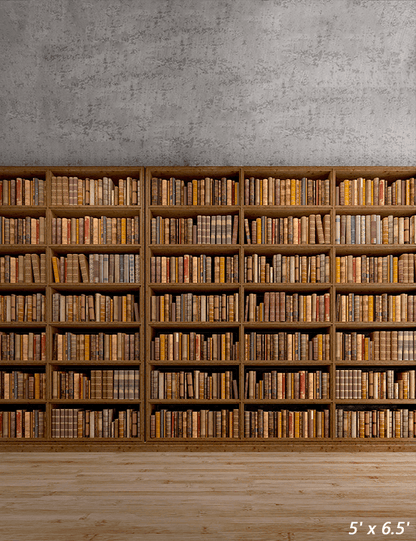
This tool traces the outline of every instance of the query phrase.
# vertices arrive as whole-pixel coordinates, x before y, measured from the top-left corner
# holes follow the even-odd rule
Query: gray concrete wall
[[[0,165],[413,165],[416,157],[416,1],[409,0],[0,0],[0,99]]]

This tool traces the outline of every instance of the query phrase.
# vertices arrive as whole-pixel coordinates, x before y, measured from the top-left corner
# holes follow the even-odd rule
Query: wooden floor
[[[390,521],[397,538],[397,522],[404,521],[405,533],[398,537],[401,541],[416,540],[416,458],[414,453],[234,453],[70,453],[0,453],[0,541],[130,541],[143,540],[174,541],[199,540],[308,541],[377,540],[392,537],[382,533],[383,523]],[[352,520],[363,524],[355,535],[348,535]],[[368,526],[376,525],[374,536]]]

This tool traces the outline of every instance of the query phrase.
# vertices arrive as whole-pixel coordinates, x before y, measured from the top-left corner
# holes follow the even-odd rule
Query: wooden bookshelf
[[[39,400],[0,400],[3,411],[40,409],[44,414],[43,437],[30,437],[39,435],[39,426],[28,434],[23,430],[22,438],[1,438],[0,445],[4,449],[17,447],[45,449],[97,448],[102,445],[112,448],[121,448],[120,443],[144,442],[144,349],[143,286],[144,264],[143,227],[144,221],[143,190],[144,168],[119,167],[109,168],[88,167],[30,168],[11,167],[1,169],[0,180],[41,178],[45,184],[45,197],[43,206],[1,205],[0,215],[8,218],[43,217],[46,223],[46,242],[41,245],[1,245],[1,255],[46,254],[45,280],[41,283],[0,283],[0,295],[29,295],[40,292],[45,296],[46,306],[41,323],[5,322],[0,324],[0,330],[9,333],[45,333],[45,341],[41,358],[35,360],[31,354],[20,360],[1,360],[1,371],[42,372],[46,377],[45,395]],[[80,271],[68,281],[62,276],[58,283],[52,269],[52,258],[72,260],[80,254],[86,255],[87,260],[95,254],[99,257],[118,257],[118,261],[128,253],[138,257],[138,279],[124,283],[114,283],[106,276],[93,282],[83,282]],[[102,222],[95,235],[87,235],[87,218],[93,222],[105,221],[105,226],[112,224],[120,230],[122,220],[133,220],[140,237],[121,245],[121,238],[98,236],[104,229]],[[95,351],[81,356],[80,349],[73,355],[57,357],[54,345],[60,335],[64,338],[68,333],[81,343],[80,336],[96,337]],[[108,354],[108,340],[105,335],[120,337],[136,335],[135,355]],[[133,295],[139,316],[123,321],[127,295]],[[133,201],[124,183],[127,178],[137,179],[139,201]],[[65,223],[67,236],[56,239],[57,221]],[[125,194],[125,201],[119,197],[115,205],[110,198],[110,186],[115,186],[115,195]],[[60,187],[67,185],[68,192],[57,200],[56,191],[59,179]],[[85,199],[87,185],[94,188],[94,200]],[[137,435],[123,415],[130,415],[138,429]],[[75,409],[85,416],[83,428],[74,414]],[[97,437],[85,437],[92,423]],[[100,297],[105,300],[104,313],[100,313]],[[57,389],[57,376],[63,378],[61,386]],[[84,199],[78,202],[73,198],[83,195]],[[69,275],[69,265],[61,269]],[[79,387],[80,374],[85,382]],[[103,415],[109,415],[111,419],[103,421]],[[88,302],[93,300],[90,315]],[[117,373],[117,394],[114,381]],[[113,183],[99,179],[111,178]],[[71,181],[76,177],[84,182]],[[60,425],[56,427],[58,412]],[[110,428],[102,428],[105,421]],[[114,307],[116,301],[118,306],[115,314]],[[76,381],[78,392],[73,389]],[[132,388],[128,378],[133,379]],[[105,383],[101,378],[105,372]],[[126,201],[136,204],[122,204]],[[73,420],[77,426],[70,426]]]
[[[9,316],[0,321],[0,333],[15,334],[30,353],[15,361],[3,345],[0,372],[18,378],[21,385],[8,383],[12,394],[0,395],[0,411],[42,411],[45,424],[42,437],[0,437],[0,450],[47,450],[94,449],[141,450],[301,450],[407,450],[416,448],[416,437],[401,437],[406,419],[412,420],[416,406],[414,376],[416,365],[415,239],[383,244],[383,231],[393,239],[400,227],[415,229],[414,186],[396,182],[416,177],[416,168],[340,167],[12,167],[0,169],[6,192],[15,178],[44,180],[44,204],[0,205],[0,216],[8,228],[29,218],[45,222],[45,243],[0,243],[0,257],[16,260],[17,269],[39,255],[45,260],[44,281],[0,282],[0,291],[2,306]],[[26,315],[39,295],[44,296],[44,320],[21,321],[9,305],[17,302]],[[33,399],[32,381],[23,392],[22,379],[40,372],[47,383],[42,398]],[[127,178],[137,179],[139,187],[138,205],[123,189]],[[376,276],[394,267],[402,278],[381,281]],[[361,185],[372,192],[375,205],[357,195]],[[388,338],[399,343],[396,349],[380,354]],[[369,279],[357,281],[356,273],[367,264]],[[359,438],[363,422],[367,422],[372,437]],[[367,316],[360,303],[373,303],[374,314]],[[89,339],[95,345],[89,354],[79,354]],[[82,261],[95,281],[84,280]],[[357,234],[371,243],[347,242]],[[112,178],[102,193],[98,179]],[[94,189],[93,204],[88,204],[89,189]],[[353,319],[347,305],[356,302]],[[36,412],[36,430],[38,435],[41,416]],[[374,437],[389,423],[384,436]],[[94,437],[86,437],[94,422]],[[93,180],[89,185],[70,179]]]

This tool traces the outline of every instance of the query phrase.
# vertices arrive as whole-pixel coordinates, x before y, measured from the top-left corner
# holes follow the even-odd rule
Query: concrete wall
[[[0,93],[1,165],[414,165],[416,161],[416,1],[407,0],[0,0],[0,47],[1,89]]]

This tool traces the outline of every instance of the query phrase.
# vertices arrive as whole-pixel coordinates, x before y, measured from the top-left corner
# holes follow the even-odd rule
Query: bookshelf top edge
[[[105,173],[106,175],[113,174],[132,174],[143,175],[144,171],[144,166],[8,166],[4,167],[0,167],[0,177],[4,177],[7,175],[20,175],[33,173],[39,175],[41,174],[45,175],[49,172],[55,175],[86,175],[101,174]]]
[[[238,180],[242,171],[241,167],[237,166],[175,166],[171,167],[167,166],[156,166],[152,167],[146,167],[146,180],[149,181],[154,177],[172,177],[190,180],[195,178],[210,177],[232,177],[236,180]]]
[[[133,174],[143,177],[145,172],[147,177],[171,174],[177,176],[182,175],[186,177],[199,176],[222,176],[227,175],[236,177],[241,175],[250,176],[257,175],[261,176],[282,175],[293,175],[299,177],[307,176],[314,177],[321,175],[328,176],[333,173],[338,180],[370,175],[389,178],[393,178],[399,175],[416,176],[416,166],[281,166],[277,165],[267,166],[243,166],[239,165],[221,166],[98,166],[38,166],[19,165],[15,166],[0,166],[0,178],[7,178],[7,176],[46,176],[47,172],[56,175],[100,175],[123,174],[131,176]]]
[[[381,166],[371,167],[360,167],[334,167],[334,170],[337,180],[352,179],[359,177],[370,178],[378,177],[390,180],[402,177],[407,178],[416,176],[416,166],[392,167],[385,167]]]

